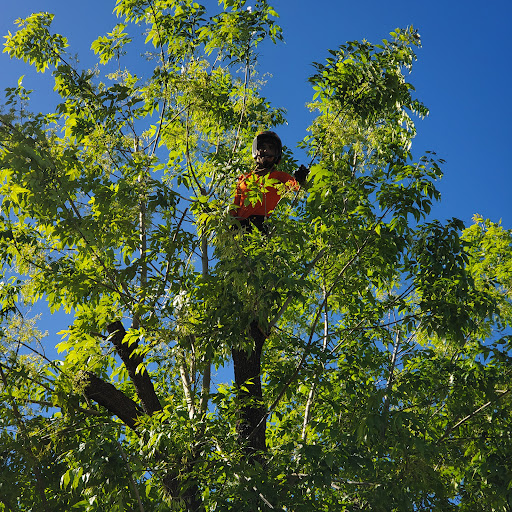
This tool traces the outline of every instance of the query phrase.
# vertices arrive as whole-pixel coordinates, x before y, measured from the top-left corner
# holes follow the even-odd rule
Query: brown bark
[[[137,418],[144,414],[138,404],[128,397],[122,392],[117,389],[111,384],[104,381],[100,378],[90,372],[85,372],[88,381],[84,391],[86,396],[100,405],[104,407],[112,414],[117,416],[130,428],[135,429]]]
[[[145,412],[149,415],[162,409],[162,407],[154,389],[150,376],[145,368],[140,369],[137,373],[137,368],[143,361],[143,357],[135,352],[139,343],[134,343],[129,346],[124,340],[126,333],[125,329],[120,321],[116,321],[107,327],[112,342],[115,347],[118,354],[123,362],[134,385],[138,396]]]
[[[233,349],[232,354],[234,366],[235,384],[238,390],[238,397],[240,401],[240,417],[236,428],[241,441],[245,445],[249,455],[266,450],[266,423],[264,419],[266,412],[263,401],[261,382],[261,357],[263,346],[267,336],[259,327],[257,322],[253,321],[250,326],[249,332],[254,344],[252,351]]]

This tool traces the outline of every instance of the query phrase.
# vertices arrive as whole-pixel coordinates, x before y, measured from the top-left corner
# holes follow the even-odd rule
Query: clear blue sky
[[[439,186],[443,195],[441,204],[435,207],[434,216],[443,220],[456,215],[468,224],[475,212],[494,221],[502,220],[505,227],[512,228],[512,208],[509,198],[512,181],[512,165],[508,159],[510,120],[512,116],[509,53],[510,21],[512,17],[512,5],[504,0],[489,3],[479,2],[397,0],[360,2],[331,0],[276,0],[272,3],[281,16],[280,23],[284,29],[285,44],[262,47],[261,70],[272,74],[264,93],[274,104],[287,109],[289,125],[279,130],[286,145],[293,148],[304,135],[311,118],[305,106],[312,94],[306,78],[312,73],[311,61],[324,61],[329,48],[334,49],[346,41],[365,38],[371,42],[378,42],[396,28],[412,24],[419,30],[423,46],[418,52],[418,59],[410,79],[416,88],[418,97],[430,108],[431,114],[425,121],[418,121],[418,136],[412,151],[419,157],[425,149],[432,150],[447,161],[444,167],[445,177]],[[54,29],[67,37],[71,45],[69,52],[78,54],[83,67],[90,67],[94,61],[90,46],[92,40],[110,30],[117,21],[112,13],[115,0],[23,0],[19,2],[3,0],[0,31],[3,35],[15,29],[13,21],[34,12],[47,11],[55,14]],[[46,91],[51,90],[51,79],[49,75],[35,77],[24,64],[10,60],[5,53],[0,58],[0,89],[14,85],[19,75],[26,74],[24,85],[39,92],[37,105],[44,109]],[[215,0],[205,0],[207,4],[213,4]]]

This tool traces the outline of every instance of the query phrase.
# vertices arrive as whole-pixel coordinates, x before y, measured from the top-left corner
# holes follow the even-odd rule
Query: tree
[[[392,32],[389,42],[350,42],[331,52],[312,77],[314,121],[303,143],[313,162],[306,190],[282,200],[270,220],[270,234],[239,232],[229,214],[236,177],[251,169],[250,143],[256,131],[284,123],[284,113],[262,97],[256,51],[264,40],[281,40],[274,10],[263,0],[248,9],[244,0],[224,0],[217,15],[188,0],[117,0],[115,11],[121,23],[92,43],[100,68],[79,72],[66,53],[67,39],[50,31],[52,15],[40,12],[18,22],[18,32],[7,35],[6,53],[53,74],[60,103],[52,114],[29,114],[27,104],[30,94],[21,84],[9,90],[0,122],[2,307],[0,510],[138,510],[363,510],[386,511],[439,510],[510,510],[510,337],[510,231],[478,217],[468,230],[456,218],[444,223],[428,218],[443,163],[431,152],[414,162],[410,147],[416,132],[412,116],[428,114],[408,80],[420,37],[412,27]],[[46,356],[49,343],[23,308],[38,301],[69,314],[55,356]],[[143,27],[152,69],[134,64],[131,31]],[[280,168],[292,170],[297,163],[288,149]],[[222,370],[223,381],[212,380],[212,371]]]

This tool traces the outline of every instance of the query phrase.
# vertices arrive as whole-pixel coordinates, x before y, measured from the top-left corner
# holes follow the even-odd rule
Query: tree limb
[[[181,360],[179,363],[180,374],[181,378],[188,411],[190,420],[194,418],[196,413],[195,410],[194,395],[192,390],[192,386],[191,382],[190,375],[186,367],[185,355],[183,351],[181,355]]]
[[[137,342],[133,343],[129,346],[124,341],[126,334],[124,327],[119,320],[107,326],[109,337],[122,361],[127,369],[129,376],[135,387],[138,396],[141,401],[144,411],[149,415],[162,409],[162,407],[154,389],[150,376],[145,368],[137,368],[143,363],[143,357],[135,352],[138,346]]]
[[[316,390],[316,382],[313,382],[309,392],[304,414],[302,433],[301,437],[304,442],[307,438],[307,427],[310,421],[312,407],[315,396]],[[326,297],[327,292],[324,285],[324,297],[325,301],[324,320],[324,332],[323,341],[322,352],[325,353],[327,349],[329,334],[329,327],[328,304]],[[322,368],[324,368],[325,364],[322,364]]]
[[[106,382],[91,372],[86,371],[83,375],[87,378],[87,383],[84,392],[87,397],[105,408],[112,414],[117,416],[129,427],[136,430],[136,423],[138,418],[144,414],[144,411],[140,408],[138,404],[116,388],[111,384]]]

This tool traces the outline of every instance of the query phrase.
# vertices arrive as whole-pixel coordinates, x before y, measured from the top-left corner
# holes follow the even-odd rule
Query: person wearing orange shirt
[[[240,224],[244,228],[249,232],[254,225],[261,232],[266,232],[264,222],[280,201],[283,190],[297,190],[306,180],[309,170],[302,164],[293,176],[275,168],[282,158],[282,142],[276,133],[271,131],[263,131],[254,138],[252,146],[252,155],[256,163],[256,167],[254,171],[242,176],[238,179],[234,203],[235,207],[230,213]],[[254,197],[259,194],[261,196],[261,200],[255,200]],[[268,179],[277,181],[268,183]]]

